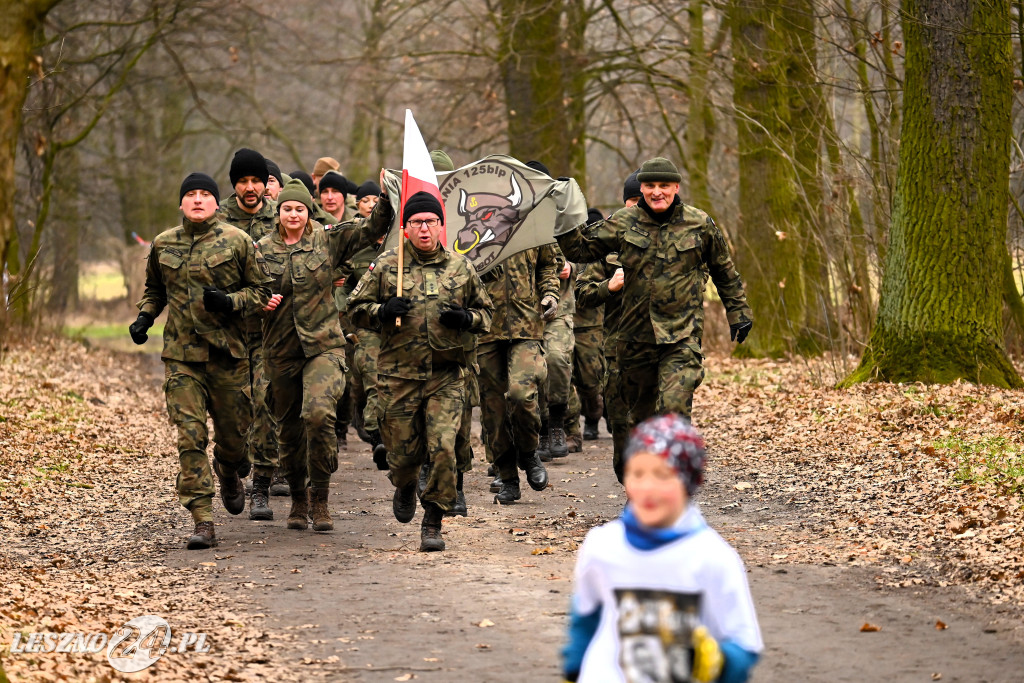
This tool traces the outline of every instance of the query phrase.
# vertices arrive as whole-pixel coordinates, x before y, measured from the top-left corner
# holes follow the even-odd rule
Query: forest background
[[[400,162],[403,110],[413,108],[429,147],[446,149],[459,166],[494,152],[544,161],[555,175],[575,176],[592,204],[608,214],[620,205],[622,180],[647,157],[667,155],[683,169],[682,198],[711,214],[730,240],[758,322],[744,352],[758,357],[830,352],[837,361],[834,380],[892,379],[948,382],[959,378],[1017,388],[1022,381],[1006,357],[1023,351],[1022,258],[1022,71],[1024,20],[1021,1],[760,0],[638,2],[634,0],[351,0],[345,3],[184,0],[27,0],[1,14],[3,87],[0,91],[0,244],[6,301],[0,332],[62,324],[89,305],[88,274],[95,263],[116,263],[128,284],[143,256],[131,233],[149,239],[179,220],[174,195],[183,176],[194,169],[210,172],[228,195],[227,165],[238,146],[255,147],[287,171],[310,168],[318,156],[334,156],[357,184]],[[121,282],[114,288],[122,316],[136,294]]]

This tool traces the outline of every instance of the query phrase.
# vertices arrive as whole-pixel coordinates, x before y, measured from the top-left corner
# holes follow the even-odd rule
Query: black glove
[[[231,299],[223,292],[215,287],[208,286],[204,286],[203,304],[207,311],[212,312],[229,312],[233,310],[233,305]]]
[[[148,339],[147,330],[154,324],[154,318],[146,312],[140,312],[135,322],[129,326],[129,332],[134,343],[138,345],[144,344]]]
[[[451,329],[461,330],[469,328],[472,323],[472,317],[471,313],[457,304],[450,304],[446,310],[442,311],[439,318],[442,325]]]
[[[559,302],[556,296],[546,295],[540,302],[542,309],[543,309],[541,315],[542,320],[548,322],[554,320],[557,314]]]
[[[378,312],[379,319],[383,322],[392,322],[408,313],[412,306],[411,298],[403,297],[399,297],[395,296],[390,298],[386,303],[381,306]]]
[[[741,320],[740,322],[730,325],[730,337],[732,341],[736,341],[738,344],[742,344],[747,337],[752,327],[752,321],[748,320]]]

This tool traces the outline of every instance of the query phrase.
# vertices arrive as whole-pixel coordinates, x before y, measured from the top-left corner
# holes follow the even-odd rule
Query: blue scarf
[[[661,528],[649,527],[643,524],[636,518],[631,505],[627,504],[621,516],[625,528],[626,538],[630,545],[640,550],[653,550],[693,534],[708,527],[696,505],[688,505],[677,521],[671,527]]]

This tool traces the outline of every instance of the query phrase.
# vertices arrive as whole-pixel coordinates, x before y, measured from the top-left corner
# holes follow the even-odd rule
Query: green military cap
[[[642,183],[647,182],[681,182],[681,175],[677,168],[669,159],[662,157],[655,157],[644,162],[641,166],[637,175],[637,179]]]
[[[277,203],[279,207],[288,201],[296,201],[304,204],[309,212],[312,212],[313,208],[312,198],[304,183],[300,180],[296,178],[292,178],[286,184],[278,196]]]
[[[435,172],[450,172],[455,170],[453,161],[447,153],[442,150],[435,150],[430,152],[430,157],[434,167]]]

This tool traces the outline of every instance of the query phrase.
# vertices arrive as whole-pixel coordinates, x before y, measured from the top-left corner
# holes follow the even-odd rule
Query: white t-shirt
[[[578,683],[672,683],[689,681],[691,631],[702,624],[717,641],[732,641],[750,652],[761,653],[763,644],[742,561],[733,548],[716,532],[705,525],[696,506],[691,504],[680,520],[685,528],[703,527],[696,532],[652,550],[640,550],[627,543],[624,523],[618,519],[591,530],[579,551],[575,574],[574,608],[584,616],[602,607],[600,624],[584,656]]]

